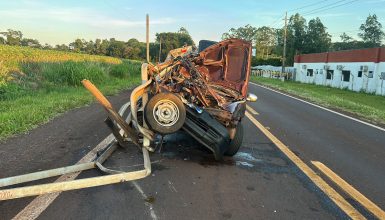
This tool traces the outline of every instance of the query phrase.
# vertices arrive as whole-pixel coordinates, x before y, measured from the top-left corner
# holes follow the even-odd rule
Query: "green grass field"
[[[252,76],[250,81],[260,84],[277,89],[284,92],[303,98],[317,104],[333,109],[340,110],[353,114],[373,123],[378,124],[385,124],[385,97],[364,93],[328,87],[289,81],[282,82],[282,80]]]
[[[42,50],[20,47],[8,47],[12,50],[7,52],[9,56],[0,55],[0,140],[25,132],[51,120],[54,117],[68,110],[91,103],[94,99],[89,93],[81,84],[81,79],[88,79],[92,82],[97,85],[100,90],[107,95],[111,95],[140,83],[140,69],[141,63],[137,61],[121,60],[116,58],[97,56]],[[31,52],[33,57],[29,58],[25,51]],[[0,51],[8,48],[1,46]]]

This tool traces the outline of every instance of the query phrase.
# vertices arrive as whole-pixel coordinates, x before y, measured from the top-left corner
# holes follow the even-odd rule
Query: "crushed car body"
[[[239,149],[231,149],[233,140],[238,132],[242,132],[240,127],[241,120],[245,113],[247,96],[247,87],[250,73],[251,43],[238,39],[229,39],[210,46],[198,53],[193,51],[191,47],[186,47],[171,51],[164,62],[156,65],[149,64],[145,66],[148,77],[152,83],[148,85],[150,98],[144,111],[144,117],[147,124],[152,131],[161,134],[168,134],[173,133],[182,128],[193,137],[212,151],[216,159],[221,159],[223,154],[232,156]],[[239,148],[239,146],[232,147]]]

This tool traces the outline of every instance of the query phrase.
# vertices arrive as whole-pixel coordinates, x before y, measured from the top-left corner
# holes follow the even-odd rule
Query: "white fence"
[[[251,68],[251,74],[257,76],[259,76],[269,78],[279,78],[292,79],[295,74],[295,68],[293,67],[285,67],[285,72],[282,73],[282,67],[280,66],[274,66],[265,65],[261,66],[256,66]]]

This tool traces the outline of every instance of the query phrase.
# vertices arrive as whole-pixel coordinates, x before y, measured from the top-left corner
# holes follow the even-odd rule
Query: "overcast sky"
[[[202,39],[220,40],[222,33],[227,32],[230,28],[242,26],[249,24],[257,27],[264,26],[280,27],[284,24],[281,19],[287,10],[289,16],[296,12],[304,15],[309,20],[318,16],[332,35],[334,41],[339,39],[339,35],[344,31],[356,38],[360,24],[364,22],[369,13],[377,15],[385,28],[385,0],[316,0],[308,1],[302,0],[280,1],[268,0],[210,1],[206,0],[182,1],[170,1],[164,0],[160,1],[96,0],[67,0],[63,1],[47,0],[0,0],[0,32],[9,29],[19,30],[24,33],[24,37],[37,39],[42,43],[48,43],[52,45],[72,42],[75,38],[82,38],[89,40],[99,38],[113,38],[126,41],[131,38],[136,38],[141,41],[145,41],[145,14],[150,13],[151,28],[151,40],[154,40],[156,32],[174,32],[183,26],[188,30],[196,42]]]

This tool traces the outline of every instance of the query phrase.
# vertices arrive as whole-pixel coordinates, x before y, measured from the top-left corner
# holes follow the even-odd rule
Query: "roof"
[[[381,62],[385,62],[385,48],[383,47],[381,48],[374,48],[354,50],[350,50],[330,52],[319,53],[307,54],[296,55],[294,59],[294,63],[317,63],[340,62],[374,62],[376,63]]]

